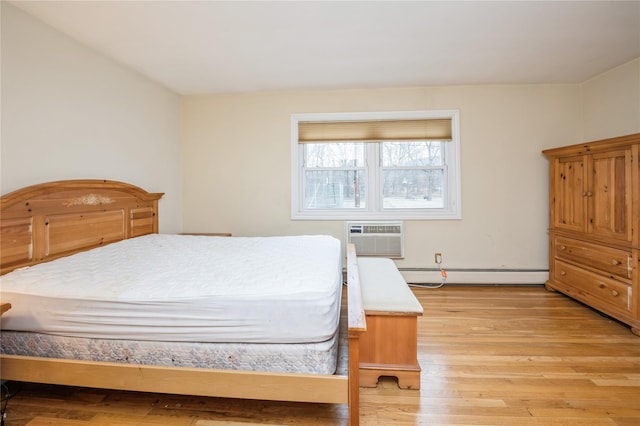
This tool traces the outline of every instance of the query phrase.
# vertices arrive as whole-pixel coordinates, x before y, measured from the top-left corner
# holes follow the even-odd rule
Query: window
[[[459,128],[458,111],[414,111],[410,112],[368,113],[292,114],[292,219],[333,219],[337,220],[392,219],[460,219]]]

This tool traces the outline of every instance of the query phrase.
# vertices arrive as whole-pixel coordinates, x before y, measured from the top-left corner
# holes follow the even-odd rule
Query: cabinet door
[[[587,231],[593,235],[618,239],[631,242],[631,222],[632,218],[631,185],[631,149],[610,152],[591,154],[589,164],[589,181],[587,195],[588,214]]]
[[[554,173],[552,176],[554,188],[553,213],[553,227],[580,232],[584,232],[586,227],[586,206],[584,192],[585,183],[584,156],[575,156],[573,157],[561,157],[556,159],[554,167]]]

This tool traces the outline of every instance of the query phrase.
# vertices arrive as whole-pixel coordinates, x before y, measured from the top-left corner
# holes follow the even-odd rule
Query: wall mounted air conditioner
[[[403,258],[403,222],[346,222],[346,242],[355,244],[357,256],[377,256],[393,258]]]

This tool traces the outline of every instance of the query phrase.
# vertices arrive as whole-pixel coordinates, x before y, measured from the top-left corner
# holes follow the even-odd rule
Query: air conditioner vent
[[[402,222],[347,222],[346,227],[346,242],[355,244],[357,256],[378,256],[394,258],[399,258],[403,257],[403,226]]]

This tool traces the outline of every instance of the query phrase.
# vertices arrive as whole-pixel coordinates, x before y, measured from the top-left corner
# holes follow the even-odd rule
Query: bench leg
[[[390,368],[386,366],[382,368],[372,365],[360,364],[360,387],[376,387],[380,377],[384,376],[397,377],[399,389],[420,389],[420,384],[421,370],[419,366],[416,368],[408,368],[406,365],[398,368]]]

